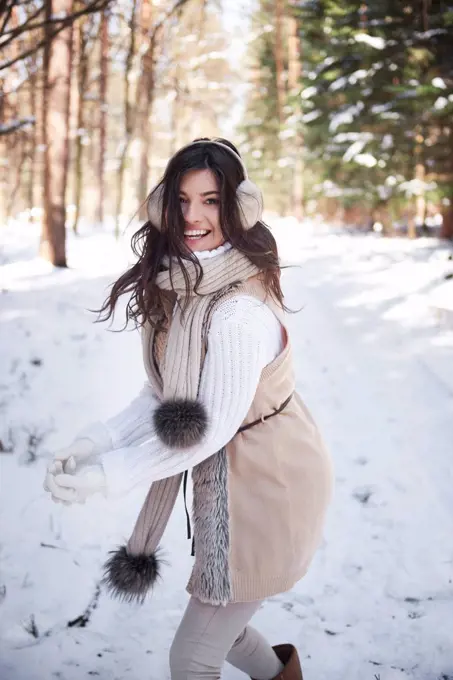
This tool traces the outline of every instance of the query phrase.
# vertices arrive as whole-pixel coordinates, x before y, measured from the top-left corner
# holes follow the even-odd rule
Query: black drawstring
[[[187,491],[188,471],[186,470],[183,477],[183,488],[184,504],[186,516],[187,524],[187,537],[189,541],[192,538],[192,543],[191,554],[192,558],[195,554],[195,547],[194,536],[192,537],[192,534],[190,517],[187,506]]]
[[[188,473],[187,469],[184,473],[183,482],[183,489],[184,503],[186,515],[187,525],[187,538],[190,540],[192,536],[191,530],[191,526],[190,517],[187,507],[187,487]]]
[[[192,537],[192,533],[190,517],[187,506],[187,491],[188,471],[186,470],[183,477],[183,492],[184,502],[187,524],[187,537],[189,541],[192,538],[192,543],[191,556],[195,556],[195,543],[194,536]],[[262,417],[252,422],[245,425],[238,429],[238,433],[241,433],[260,423],[263,423],[267,420],[283,411],[289,403],[293,395],[291,393],[288,398],[276,409],[270,414]]]

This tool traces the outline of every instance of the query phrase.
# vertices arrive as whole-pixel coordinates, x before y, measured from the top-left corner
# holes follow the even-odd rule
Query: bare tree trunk
[[[0,162],[0,226],[6,219],[6,197],[7,193],[6,186],[6,180],[7,176],[6,169],[6,164]],[[0,80],[0,120],[5,121],[4,110],[5,106],[4,99],[3,83]],[[6,159],[7,155],[7,137],[0,137],[0,160]]]
[[[420,193],[416,193],[415,204],[409,207],[408,232],[408,238],[413,239],[417,238],[416,221],[422,220],[424,222],[426,207],[424,186],[425,174],[425,167],[423,161],[423,148],[424,140],[422,126],[417,126],[415,132],[415,144],[414,151],[415,171],[414,176],[415,180],[421,184]]]
[[[292,139],[293,147],[294,168],[291,201],[291,212],[298,220],[302,220],[304,213],[303,205],[304,197],[304,171],[303,148],[304,140],[301,125],[301,121],[297,120],[295,124],[295,135]],[[288,81],[289,89],[295,101],[300,102],[299,92],[300,88],[301,70],[301,64],[300,41],[298,29],[298,23],[295,17],[289,17],[288,22]],[[299,102],[297,105],[298,112],[302,111]]]
[[[443,221],[440,234],[441,238],[453,239],[453,195],[450,195],[450,205],[446,209],[443,214]],[[450,162],[452,169],[451,178],[453,178],[453,128],[450,126]]]
[[[151,124],[150,119],[152,106],[154,95],[154,54],[157,37],[153,34],[147,51],[144,56],[143,63],[143,87],[142,108],[140,112],[140,118],[141,122],[140,131],[141,136],[140,155],[140,169],[138,186],[139,198],[141,205],[140,218],[146,218],[146,206],[142,204],[146,197],[148,191],[149,171],[149,162],[151,138]]]
[[[285,92],[284,71],[283,33],[284,5],[284,0],[275,0],[275,37],[274,52],[276,68],[277,102],[279,124],[282,125],[284,118]]]
[[[22,181],[23,169],[27,154],[26,136],[23,131],[19,131],[15,136],[16,138],[14,148],[16,158],[15,159],[15,177],[14,184],[9,187],[7,209],[7,215],[10,216],[19,209],[21,201],[16,200],[18,196]]]
[[[6,138],[5,148],[6,156],[8,159],[7,171],[5,175],[5,182],[6,194],[5,198],[6,214],[7,218],[11,217],[15,207],[18,212],[18,207],[15,203],[16,195],[20,184],[20,180],[23,161],[23,139],[22,130],[19,128]],[[4,80],[5,90],[2,99],[4,99],[4,113],[0,121],[8,121],[12,123],[19,118],[18,101],[18,94],[14,85],[14,81],[19,75],[18,65],[14,64],[6,73]],[[19,22],[17,12],[17,7],[12,7],[11,12],[11,27],[16,28]],[[16,57],[19,51],[19,46],[18,41],[11,43],[9,51],[12,58]]]
[[[51,24],[46,22],[45,33],[47,38],[44,49],[44,81],[43,114],[44,170],[43,192],[44,218],[42,229],[40,253],[55,266],[66,267],[66,233],[65,226],[66,216],[65,197],[67,181],[69,153],[69,127],[70,83],[72,56],[72,26],[64,29],[51,41]],[[45,19],[49,23],[52,15],[62,13],[67,14],[72,11],[73,0],[45,0]]]
[[[416,220],[419,225],[424,225],[426,217],[426,201],[425,190],[423,186],[420,193],[416,196]],[[416,167],[416,179],[420,181],[424,185],[425,181],[426,170],[423,163],[418,163]]]
[[[38,117],[37,96],[36,98],[38,79],[35,63],[33,64],[29,79],[30,83],[29,96],[30,115],[35,119],[35,123],[29,134],[29,148],[28,152],[29,172],[26,190],[28,210],[31,210],[35,205],[35,194],[36,160],[36,150],[38,139]]]
[[[77,109],[75,161],[75,217],[73,227],[73,232],[77,234],[80,215],[83,190],[83,159],[84,151],[83,140],[85,133],[85,100],[84,95],[86,91],[88,78],[88,68],[87,37],[86,30],[87,18],[85,17],[79,20],[77,39],[78,65],[77,70]]]
[[[143,54],[141,61],[140,78],[138,85],[136,103],[138,127],[138,133],[140,137],[140,149],[138,195],[138,202],[141,206],[139,215],[141,219],[146,219],[146,208],[145,199],[148,192],[152,132],[151,119],[152,108],[155,91],[155,62],[157,49],[160,42],[160,36],[165,27],[166,22],[181,13],[183,7],[187,4],[188,0],[177,0],[173,4],[169,3],[169,7],[165,17],[155,24],[154,0],[143,0],[141,16],[142,39],[146,40],[147,47]],[[205,3],[204,0],[199,8],[204,18]]]
[[[124,180],[126,161],[133,132],[133,109],[130,94],[130,75],[136,50],[136,18],[137,0],[133,0],[132,3],[130,19],[129,23],[130,35],[129,49],[127,54],[124,75],[124,124],[125,128],[124,132],[125,138],[122,146],[117,177],[117,197],[116,212],[115,235],[117,239],[119,236],[120,219],[122,210],[124,191]]]
[[[368,6],[367,2],[363,2],[361,3],[360,12],[360,27],[362,31],[366,32],[368,21]]]
[[[453,239],[453,203],[445,209],[442,214],[443,220],[442,225],[440,231],[440,238],[447,239]]]
[[[139,164],[139,179],[137,189],[137,202],[140,206],[139,216],[142,220],[146,219],[146,206],[144,202],[148,191],[149,171],[149,159],[151,139],[151,123],[150,118],[154,85],[154,53],[156,42],[156,36],[153,30],[153,0],[143,0],[140,22],[141,26],[143,55],[141,59],[140,72],[136,96],[137,126],[137,133],[140,141]]]
[[[15,195],[14,184],[20,174],[20,152],[19,148],[20,138],[19,140],[20,131],[6,137],[5,142],[5,156],[8,160],[7,171],[4,176],[5,192],[4,202],[5,212],[5,218],[8,219],[12,217],[14,210],[14,200]],[[15,107],[8,106],[8,112],[10,120],[14,115],[15,111]]]
[[[432,1],[433,0],[422,0],[423,27],[422,30],[426,32],[429,28],[429,11]]]
[[[100,68],[99,91],[99,151],[97,172],[98,184],[98,201],[96,213],[97,222],[102,225],[104,221],[105,181],[104,175],[105,171],[106,145],[107,135],[107,89],[108,67],[109,37],[109,20],[108,9],[101,14],[100,35]]]
[[[185,107],[181,100],[179,76],[178,71],[178,66],[176,66],[175,75],[173,82],[173,87],[175,95],[172,104],[171,112],[170,129],[171,138],[170,147],[170,154],[173,155],[179,147],[179,122],[181,118],[181,108]]]
[[[440,234],[441,238],[449,239],[453,239],[453,205],[450,205],[443,215],[443,222]]]
[[[151,141],[151,124],[148,116],[146,124],[145,124],[141,134],[140,161],[140,166],[138,186],[140,210],[139,215],[140,219],[146,219],[146,205],[145,201],[149,188],[149,173],[150,169],[149,164],[149,157]],[[151,107],[149,101],[148,111]]]
[[[16,172],[18,167],[19,157],[17,146],[21,131],[18,127],[17,130],[2,138],[3,155],[7,161],[4,165],[1,180],[2,187],[4,194],[1,198],[1,217],[6,220],[10,217],[13,206],[11,195],[12,190],[11,181],[12,177],[17,176]],[[0,123],[14,123],[18,118],[17,95],[14,91],[14,81],[19,74],[17,64],[13,64],[5,73],[0,82]],[[11,29],[16,29],[19,23],[18,16],[18,8],[11,4],[8,9]],[[6,48],[8,56],[14,60],[19,52],[19,41],[14,41]]]

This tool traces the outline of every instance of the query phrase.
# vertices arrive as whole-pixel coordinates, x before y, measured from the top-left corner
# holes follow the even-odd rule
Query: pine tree
[[[367,201],[372,209],[381,202],[394,205],[403,200],[409,201],[409,218],[425,219],[426,195],[449,198],[453,181],[451,108],[453,103],[453,24],[444,2],[375,1],[371,2],[316,0],[299,4],[297,14],[302,38],[308,49],[304,50],[305,88],[302,95],[305,111],[306,143],[324,180],[331,180],[334,191],[341,192],[343,200]]]

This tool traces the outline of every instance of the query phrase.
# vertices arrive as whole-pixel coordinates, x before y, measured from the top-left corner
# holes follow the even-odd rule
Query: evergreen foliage
[[[420,222],[424,220],[428,199],[446,207],[453,194],[453,4],[440,0],[306,0],[287,4],[286,12],[297,19],[301,47],[302,77],[300,92],[287,99],[288,119],[301,120],[304,143],[306,186],[305,198],[335,196],[346,206],[356,203],[367,204],[371,216],[375,207],[384,205],[400,214],[403,207]],[[262,30],[254,44],[254,55],[259,65],[258,90],[250,94],[243,131],[253,148],[266,149],[274,162],[282,159],[275,150],[281,148],[275,113],[275,64],[269,45],[275,38],[275,32]],[[259,159],[262,172],[271,172],[275,192],[277,179],[265,153]],[[270,21],[264,10],[270,4],[263,1],[255,20]],[[278,191],[287,191],[288,186],[280,185]]]

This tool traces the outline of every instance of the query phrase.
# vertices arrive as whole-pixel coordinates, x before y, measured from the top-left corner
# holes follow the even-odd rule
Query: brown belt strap
[[[293,392],[280,406],[271,413],[243,426],[239,428],[238,433],[245,431],[258,424],[264,422],[270,418],[282,412],[286,407],[292,399]]]

